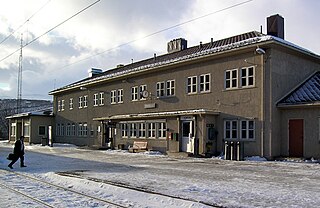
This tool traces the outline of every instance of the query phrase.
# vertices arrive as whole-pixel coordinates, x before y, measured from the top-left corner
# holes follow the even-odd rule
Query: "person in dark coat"
[[[24,136],[21,136],[20,139],[15,142],[14,151],[13,150],[14,157],[12,161],[8,166],[9,168],[13,169],[12,165],[20,158],[20,167],[27,167],[24,164],[24,153],[25,155],[24,148]]]

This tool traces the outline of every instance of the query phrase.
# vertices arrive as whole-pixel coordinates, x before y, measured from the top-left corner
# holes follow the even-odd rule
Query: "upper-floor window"
[[[99,103],[100,106],[104,105],[104,92],[100,92],[99,95],[99,100],[100,98]]]
[[[61,100],[61,111],[64,111],[65,101],[63,100]]]
[[[156,88],[157,96],[158,97],[164,97],[165,95],[165,86],[164,82],[157,82],[156,86],[157,90]]]
[[[166,83],[167,96],[174,96],[175,94],[175,80],[168,80]]]
[[[226,70],[225,73],[225,87],[226,89],[230,89],[237,88],[238,86],[238,69],[233,69],[231,70]]]
[[[131,100],[133,101],[137,101],[138,99],[138,86],[135,86],[131,88]]]
[[[118,103],[123,103],[123,89],[118,89]]]
[[[242,68],[241,71],[241,86],[244,87],[249,87],[254,86],[254,67],[251,66],[251,67]]]
[[[188,94],[192,94],[197,93],[197,76],[190,76],[192,77],[188,77],[187,80],[187,92]]]
[[[61,110],[61,100],[58,100],[57,109],[59,113]]]
[[[69,101],[69,109],[72,110],[73,108],[73,98],[70,98]]]
[[[94,95],[94,99],[93,100],[94,106],[98,106],[99,98],[98,97],[98,93],[97,93],[95,94]]]
[[[110,102],[111,104],[115,104],[116,102],[116,92],[118,91],[114,90],[111,90],[110,95]]]
[[[86,95],[84,96],[83,97],[83,107],[86,108],[88,107],[88,96]]]
[[[83,97],[81,95],[79,98],[79,108],[83,108]]]
[[[202,74],[204,75],[200,75],[199,78],[199,89],[200,93],[206,92],[210,92],[211,79],[211,75],[209,74]]]
[[[139,99],[141,100],[145,100],[147,99],[143,96],[143,92],[147,90],[147,85],[140,85],[139,88]]]
[[[159,98],[167,96],[174,96],[175,94],[175,80],[168,80],[164,82],[157,82],[156,87],[156,94],[158,98]]]

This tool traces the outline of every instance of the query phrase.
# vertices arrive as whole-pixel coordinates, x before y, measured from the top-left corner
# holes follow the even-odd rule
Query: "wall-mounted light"
[[[257,54],[262,55],[266,53],[265,50],[259,47],[257,47],[255,51],[257,52],[255,53],[259,53]]]

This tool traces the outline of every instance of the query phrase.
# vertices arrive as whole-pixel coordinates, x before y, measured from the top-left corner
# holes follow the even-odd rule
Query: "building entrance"
[[[194,153],[194,134],[193,121],[182,121],[182,136],[181,147],[181,151],[184,152]]]

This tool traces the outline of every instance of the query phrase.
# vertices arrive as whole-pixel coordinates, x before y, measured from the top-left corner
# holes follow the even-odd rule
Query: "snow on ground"
[[[131,207],[210,207],[205,204],[212,204],[224,207],[320,207],[320,166],[317,160],[312,160],[305,162],[270,162],[258,157],[247,158],[248,161],[227,161],[215,158],[176,158],[168,157],[157,152],[131,153],[121,150],[110,150],[104,151],[80,149],[73,145],[61,144],[56,144],[52,147],[36,145],[26,146],[26,163],[28,167],[24,169],[20,168],[18,161],[14,166],[14,171],[21,172],[57,184],[97,196],[109,199]],[[5,159],[8,153],[12,151],[12,145],[0,141],[0,169],[7,169],[8,161]],[[122,184],[132,188],[137,188],[163,195],[150,194],[113,186],[103,183],[103,181]],[[0,189],[0,207],[11,202],[14,196]],[[69,172],[82,178],[72,178],[59,175],[56,172]],[[188,200],[166,197],[173,196]],[[14,207],[19,207],[16,203]]]

